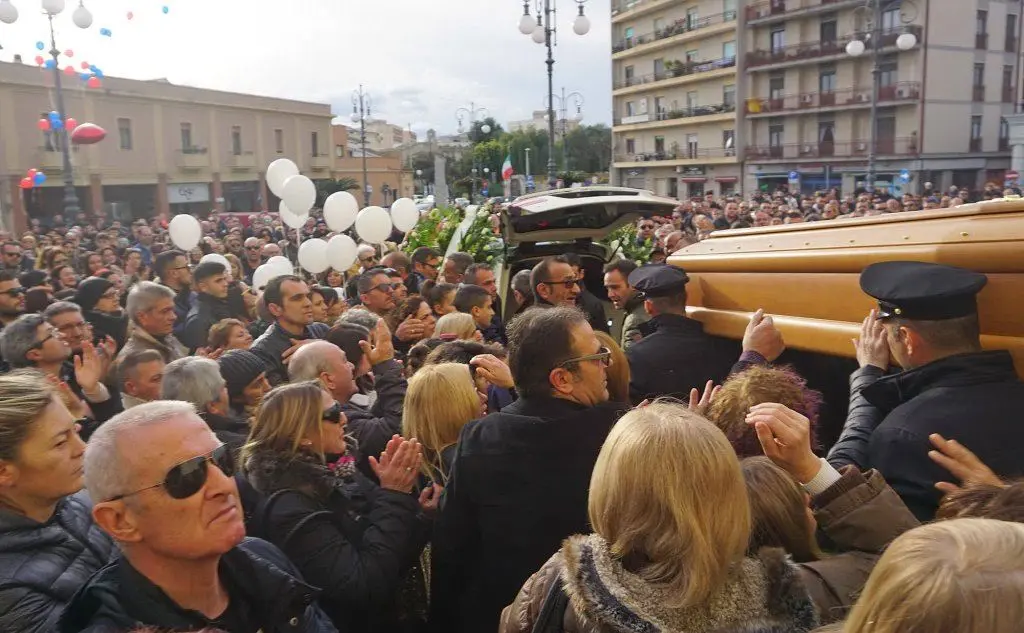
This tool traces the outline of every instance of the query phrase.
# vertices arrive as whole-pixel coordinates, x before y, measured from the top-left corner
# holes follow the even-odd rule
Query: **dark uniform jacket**
[[[205,293],[198,293],[195,300],[184,321],[184,327],[178,339],[193,352],[198,348],[206,346],[210,329],[217,323],[222,320],[233,316],[227,299],[220,299]]]
[[[649,398],[671,396],[687,402],[691,388],[703,389],[709,379],[720,385],[728,375],[733,364],[740,355],[741,347],[735,342],[706,335],[700,322],[679,315],[661,314],[638,327],[645,337],[626,350],[631,372],[630,396],[635,404]]]
[[[315,322],[305,327],[303,334],[299,335],[292,335],[281,328],[279,324],[274,323],[256,339],[249,350],[258,355],[267,364],[267,372],[266,377],[272,386],[276,386],[288,381],[287,368],[281,357],[283,353],[293,346],[292,339],[301,340],[314,338],[323,340],[329,329],[327,325]]]
[[[475,633],[497,630],[502,609],[512,602],[523,582],[542,565],[569,535],[590,532],[587,511],[588,488],[594,464],[605,438],[626,405],[603,404],[592,408],[552,397],[521,398],[501,411],[469,423],[462,429],[432,540],[431,609],[430,630],[451,633]]]
[[[878,469],[915,515],[923,521],[933,519],[942,494],[933,486],[938,481],[948,481],[952,476],[927,456],[932,447],[928,437],[935,432],[948,439],[955,439],[972,451],[997,474],[1005,478],[1021,476],[1024,472],[1024,418],[1024,384],[1017,378],[1012,358],[1007,351],[987,351],[952,356],[878,380],[863,390],[863,397],[887,415],[871,436],[868,452],[868,466]]]
[[[91,504],[86,493],[82,492],[60,501],[51,520],[41,524],[29,518],[7,511],[0,510],[0,631],[24,633],[52,633],[66,605],[92,574],[108,563],[114,550],[111,540],[91,520]]]
[[[187,287],[179,291],[170,290],[175,291],[174,304],[174,308],[176,319],[172,333],[180,339],[184,331],[187,317],[192,307],[193,301],[193,292]]]
[[[290,560],[277,547],[258,539],[247,539],[221,557],[219,568],[221,577],[227,587],[232,605],[228,611],[248,613],[251,622],[265,633],[336,633],[336,629],[316,603],[320,591],[305,583]],[[56,630],[60,633],[121,633],[132,630],[140,625],[149,625],[163,630],[190,631],[206,627],[220,628],[217,622],[211,621],[194,611],[183,609],[123,558],[118,559],[98,572],[74,598],[66,610]]]
[[[598,298],[585,288],[581,288],[576,300],[577,306],[586,314],[588,322],[595,331],[609,332],[608,320],[605,313],[604,304]]]

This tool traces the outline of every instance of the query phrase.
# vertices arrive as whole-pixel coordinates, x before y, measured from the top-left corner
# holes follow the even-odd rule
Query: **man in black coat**
[[[576,305],[588,316],[588,321],[593,329],[610,333],[610,329],[605,311],[604,303],[596,296],[587,289],[585,282],[585,275],[582,265],[582,258],[576,253],[566,253],[565,257],[571,266],[579,284],[579,292],[576,297]]]
[[[470,423],[462,429],[432,540],[432,578],[430,629],[437,631],[472,633],[497,630],[502,609],[513,601],[523,582],[542,565],[569,535],[588,532],[587,503],[590,475],[604,439],[626,405],[609,404],[606,371],[611,354],[601,346],[584,314],[575,308],[528,309],[510,327],[509,364],[520,399],[502,410]]]
[[[206,346],[209,330],[218,322],[233,315],[228,302],[228,271],[223,264],[211,260],[197,265],[192,272],[197,291],[194,303],[187,315],[180,339],[192,352]]]
[[[257,539],[247,539],[231,455],[187,403],[160,401],[139,405],[110,420],[96,431],[85,453],[85,486],[94,503],[93,516],[96,524],[119,544],[120,557],[93,576],[68,605],[56,630],[62,633],[128,631],[143,625],[165,630],[219,629],[233,633],[330,633],[336,630],[316,603],[318,590],[304,583],[297,569],[277,547]]]
[[[1021,425],[1021,413],[1024,409],[1024,384],[1017,377],[1011,355],[1005,350],[982,351],[976,296],[987,283],[986,275],[959,268],[919,262],[883,262],[866,267],[861,276],[861,289],[879,301],[877,316],[885,330],[892,355],[904,372],[880,378],[862,389],[862,396],[884,417],[870,436],[867,448],[867,466],[878,469],[915,515],[924,522],[933,519],[942,495],[934,484],[948,479],[948,473],[928,456],[933,447],[928,436],[936,433],[965,445],[1002,478],[1024,475],[1024,429]]]
[[[305,341],[324,338],[329,330],[327,325],[314,322],[311,295],[307,284],[295,275],[284,275],[273,278],[266,286],[263,297],[267,309],[274,317],[274,323],[260,336],[254,342],[250,350],[262,358],[267,366],[267,379],[273,387],[288,381],[286,360]]]
[[[661,396],[670,396],[686,401],[692,388],[703,389],[709,379],[719,385],[730,374],[736,361],[761,363],[774,361],[784,350],[784,344],[771,319],[758,310],[747,327],[742,347],[731,341],[706,334],[701,323],[686,317],[686,284],[690,280],[682,269],[666,264],[654,264],[638,268],[628,275],[628,283],[644,296],[644,308],[653,318],[638,327],[644,337],[625,351],[631,368],[630,396],[634,404]]]
[[[173,334],[180,339],[186,324],[186,319],[192,307],[192,272],[186,254],[176,250],[169,250],[161,253],[154,258],[154,270],[161,284],[169,288],[175,293],[174,302],[174,307],[176,318]]]

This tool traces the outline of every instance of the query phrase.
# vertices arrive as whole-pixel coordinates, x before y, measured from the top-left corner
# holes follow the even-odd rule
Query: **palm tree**
[[[342,191],[359,190],[360,186],[356,180],[351,178],[341,178],[336,180],[323,180],[317,182],[317,199],[316,206],[322,208],[327,198],[334,193]]]

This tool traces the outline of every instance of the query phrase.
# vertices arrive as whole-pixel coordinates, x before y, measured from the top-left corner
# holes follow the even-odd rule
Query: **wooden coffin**
[[[859,289],[859,272],[870,263],[897,260],[914,260],[959,266],[988,274],[989,282],[978,298],[985,349],[1008,349],[1014,356],[1018,371],[1024,378],[1024,199],[967,204],[954,209],[715,232],[708,239],[672,254],[668,262],[686,269],[692,280],[688,286],[689,315],[703,322],[709,333],[740,340],[751,313],[760,307],[773,316],[790,348],[834,356],[854,357],[852,339],[858,335],[860,323],[876,303]]]

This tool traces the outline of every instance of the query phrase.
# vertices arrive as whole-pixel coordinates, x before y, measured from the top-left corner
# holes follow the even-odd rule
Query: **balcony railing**
[[[859,34],[852,34],[833,41],[824,41],[804,42],[770,50],[758,49],[747,54],[747,67],[752,68],[780,63],[809,60],[841,54],[845,55],[845,47],[852,40],[860,37]],[[895,47],[897,38],[905,31],[901,29],[894,29],[883,32],[879,42],[879,49]],[[920,43],[923,30],[917,25],[911,25],[906,31],[914,34]]]
[[[733,103],[722,103],[722,104],[698,106],[669,110],[664,110],[653,113],[644,121],[639,121],[639,116],[626,117],[630,123],[623,123],[624,118],[614,118],[614,125],[620,125],[656,121],[664,121],[671,120],[731,113],[735,112],[737,106]]]
[[[210,167],[210,161],[206,147],[188,147],[178,150],[176,160],[179,169],[188,170],[198,170]]]
[[[856,140],[854,141],[835,141],[792,143],[777,145],[747,146],[745,154],[745,160],[759,162],[777,160],[785,160],[825,158],[867,158],[869,151],[869,140]],[[919,152],[916,136],[907,138],[882,138],[876,140],[876,154],[884,156],[915,155]]]
[[[628,38],[623,38],[613,42],[612,49],[613,54],[621,52],[642,45],[716,25],[736,20],[736,11],[729,11],[723,13],[701,17],[695,19],[683,18],[677,20],[672,24],[661,29]]]
[[[753,98],[746,102],[746,114],[768,114],[828,107],[841,107],[871,104],[871,88],[857,88],[849,88],[828,92],[816,92],[785,95],[775,99],[769,98]],[[900,83],[879,87],[879,103],[920,100],[921,95],[921,87],[919,82],[898,82]]]
[[[229,166],[235,170],[250,170],[256,168],[256,161],[254,152],[250,151],[242,151],[241,153],[229,155]]]
[[[980,86],[976,85],[972,87],[972,97],[974,102],[985,102],[985,86]]]
[[[981,50],[987,50],[988,46],[988,33],[976,33],[975,40],[975,48]]]
[[[48,172],[58,171],[63,171],[63,155],[60,149],[52,147],[42,146],[38,148],[38,153],[36,162],[36,166],[41,169]],[[73,154],[78,151],[79,146],[73,144],[72,149]]]
[[[736,151],[732,148],[694,148],[690,149],[684,148],[673,151],[652,152],[629,154],[615,154],[615,162],[650,162],[684,160],[695,160],[711,158],[735,157]]]
[[[612,88],[617,89],[652,83],[669,79],[693,75],[736,66],[736,57],[730,57],[709,61],[677,62],[671,66],[667,65],[663,71],[640,76],[635,76],[616,82]]]
[[[330,155],[323,153],[313,154],[310,159],[310,166],[315,171],[322,171],[330,169],[331,165],[331,159]]]
[[[982,152],[982,138],[972,138],[969,142],[969,152]]]
[[[835,5],[852,2],[849,0],[762,0],[748,5],[745,10],[745,17],[747,21],[751,21],[778,16],[784,16],[789,13],[818,8],[831,11]],[[862,4],[863,0],[859,0]]]

